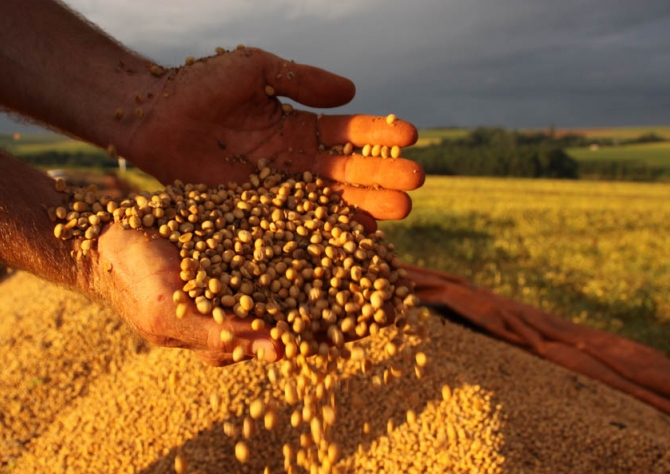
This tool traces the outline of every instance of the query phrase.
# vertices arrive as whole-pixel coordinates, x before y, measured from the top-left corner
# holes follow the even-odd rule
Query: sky
[[[67,4],[133,50],[163,65],[180,65],[186,57],[212,55],[217,45],[229,49],[239,44],[259,47],[286,58],[324,68],[354,80],[358,93],[352,103],[332,111],[338,113],[396,114],[422,128],[449,126],[472,127],[482,125],[512,128],[583,127],[670,124],[670,1],[664,0],[329,0],[66,0]],[[0,131],[23,130],[22,126],[4,116],[0,116]]]

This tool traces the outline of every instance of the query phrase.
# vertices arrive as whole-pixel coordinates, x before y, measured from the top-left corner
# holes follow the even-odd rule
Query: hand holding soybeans
[[[138,101],[116,111],[119,122],[133,122],[134,132],[114,145],[117,151],[166,185],[178,178],[185,182],[215,185],[232,181],[240,183],[247,179],[260,159],[268,159],[272,168],[289,173],[310,171],[332,182],[347,203],[358,207],[376,219],[397,219],[405,217],[411,209],[411,202],[405,191],[417,188],[424,182],[424,172],[416,163],[403,159],[385,160],[399,155],[399,147],[413,145],[418,135],[412,124],[393,118],[361,115],[317,115],[280,102],[279,97],[286,97],[309,107],[333,107],[347,104],[353,97],[356,89],[351,81],[317,68],[288,61],[258,49],[239,48],[199,60],[189,59],[182,68],[167,70],[154,66],[151,76],[148,67],[144,74],[153,80],[151,98],[137,97]]]
[[[212,316],[199,314],[194,305],[189,305],[188,313],[180,318],[175,317],[174,292],[185,284],[179,279],[180,258],[177,249],[168,240],[158,237],[155,230],[146,229],[150,235],[140,232],[123,230],[119,224],[110,224],[99,238],[95,258],[96,292],[113,307],[120,316],[141,336],[150,342],[161,346],[186,348],[192,350],[202,360],[210,365],[220,366],[232,363],[235,348],[240,347],[241,354],[252,357],[262,348],[266,360],[275,361],[284,354],[280,344],[270,338],[269,329],[253,330],[251,318],[244,320],[228,316],[222,324],[215,321]],[[233,340],[224,342],[219,335],[225,329],[235,336]]]
[[[264,159],[273,171],[295,176],[307,172],[323,180],[334,194],[340,193],[346,202],[362,211],[352,217],[369,230],[375,227],[374,219],[404,218],[412,208],[406,192],[423,184],[424,174],[417,164],[399,157],[401,147],[413,144],[417,136],[415,127],[393,116],[333,115],[319,116],[281,103],[277,97],[286,97],[309,107],[335,107],[349,102],[355,93],[351,81],[311,66],[292,63],[258,49],[238,48],[230,53],[217,48],[216,55],[199,60],[188,58],[184,67],[168,70],[127,49],[56,2],[41,2],[25,16],[25,2],[13,1],[2,3],[2,15],[0,69],[11,73],[3,75],[0,97],[1,106],[56,130],[106,148],[110,154],[123,156],[167,185],[175,180],[212,185],[244,182]],[[8,156],[0,161],[0,230],[0,262],[15,268],[24,269],[108,302],[149,340],[161,344],[193,348],[214,364],[225,363],[233,345],[220,338],[220,326],[212,331],[212,318],[174,318],[173,291],[179,287],[179,267],[170,264],[182,256],[169,243],[138,232],[119,233],[118,224],[92,224],[99,216],[80,214],[55,231],[76,231],[82,219],[98,229],[79,234],[87,239],[81,245],[91,245],[89,237],[99,240],[88,259],[72,260],[69,253],[79,245],[52,239],[54,229],[44,210],[64,205],[47,178]],[[248,355],[265,342],[263,328],[245,338],[246,325],[228,327],[241,349]],[[273,341],[264,351],[267,358],[282,356]]]
[[[346,339],[374,334],[416,305],[391,244],[383,244],[383,232],[366,233],[364,226],[354,220],[352,209],[325,182],[308,171],[294,178],[275,173],[261,159],[258,172],[251,175],[246,183],[214,186],[176,182],[160,192],[132,195],[117,201],[91,190],[71,189],[60,179],[54,187],[70,197],[66,205],[49,208],[56,238],[80,242],[75,254],[80,265],[89,266],[94,292],[107,301],[145,338],[161,345],[187,347],[196,350],[205,361],[216,366],[239,361],[249,355],[273,361],[283,353],[288,359],[329,351],[328,343],[341,347]]]

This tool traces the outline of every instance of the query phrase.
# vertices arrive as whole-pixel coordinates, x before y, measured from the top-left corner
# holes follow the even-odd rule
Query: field
[[[564,129],[559,129],[555,130],[556,135],[575,134],[583,135],[589,138],[611,138],[617,140],[625,140],[634,139],[647,134],[653,133],[666,140],[670,140],[670,126],[648,126],[646,127],[622,127],[600,128]],[[465,128],[437,128],[433,129],[424,129],[419,131],[419,138],[415,146],[427,146],[433,144],[438,143],[443,139],[456,139],[464,137],[468,134],[469,129]],[[525,129],[519,131],[528,132],[538,132],[547,130],[533,129]]]
[[[404,260],[462,276],[502,294],[523,301],[572,320],[627,336],[670,353],[670,260],[667,255],[670,244],[670,184],[654,184],[429,177],[424,188],[413,193],[414,212],[403,222],[382,224]],[[568,150],[578,160],[627,160],[635,158],[652,164],[670,166],[670,146],[666,142],[609,148]],[[18,154],[46,151],[79,151],[90,146],[54,134],[26,136],[17,141],[6,135],[0,135],[0,145]],[[594,129],[587,132],[621,136],[635,136],[652,131],[670,134],[670,127],[639,128]],[[139,171],[131,169],[125,177],[134,187],[155,190],[160,184]],[[420,141],[462,136],[468,132],[464,129],[421,130]]]
[[[20,156],[30,154],[37,154],[47,152],[74,153],[81,152],[98,152],[99,149],[91,145],[57,134],[46,133],[44,134],[25,134],[16,139],[11,134],[0,134],[0,147],[12,153]]]
[[[419,138],[415,146],[426,146],[440,142],[444,139],[456,139],[465,137],[468,133],[468,129],[454,128],[446,128],[444,129],[427,129],[419,131]]]
[[[670,167],[670,142],[657,142],[655,143],[635,144],[613,147],[603,147],[593,150],[586,148],[571,148],[567,150],[568,154],[578,161],[592,161],[596,160],[607,161],[639,161],[655,166]]]
[[[267,367],[255,360],[222,368],[206,367],[185,351],[155,347],[139,339],[112,311],[26,273],[16,271],[0,281],[0,351],[11,354],[1,372],[0,473],[120,472],[150,474],[178,472],[176,459],[189,461],[186,472],[263,472],[264,466],[281,473],[284,442],[303,443],[291,426],[294,415],[305,411],[283,400],[284,391],[268,381]],[[414,357],[392,356],[384,339],[369,337],[362,342],[371,370],[364,376],[354,358],[349,361],[358,373],[341,372],[334,439],[341,447],[341,472],[570,472],[670,472],[669,416],[624,393],[507,344],[438,317],[428,319],[431,341],[419,343],[430,362],[421,378],[414,374]],[[618,333],[670,353],[670,184],[648,184],[537,180],[429,177],[424,187],[412,193],[415,211],[404,221],[380,223],[403,260],[459,275],[497,292],[583,324]],[[241,424],[252,401],[269,392],[276,393],[277,427],[269,432],[257,420],[255,436],[247,441],[252,457],[244,467],[234,457],[239,436],[230,436],[229,423]],[[158,183],[135,170],[128,170],[127,178],[137,187],[155,189]],[[401,375],[387,384],[384,378],[397,369]],[[307,434],[313,427],[303,422],[299,429]]]
[[[587,148],[570,148],[565,151],[573,158],[579,162],[603,161],[610,162],[624,162],[637,165],[645,165],[650,167],[664,169],[666,174],[670,174],[670,141],[636,144],[631,144],[606,147],[602,146],[594,150]],[[670,126],[659,126],[655,127],[623,127],[579,129],[559,129],[554,132],[558,135],[572,133],[584,135],[588,138],[601,139],[609,138],[615,140],[631,140],[647,134],[653,133],[665,139],[670,140]],[[438,143],[444,139],[454,139],[461,138],[467,135],[469,129],[453,129],[429,129],[420,131],[416,147],[427,146]],[[528,133],[534,130],[521,130]]]
[[[459,275],[502,294],[580,323],[626,336],[670,353],[670,184],[652,184],[500,179],[429,177],[424,187],[413,193],[414,211],[405,221],[381,224],[403,260]]]
[[[670,126],[632,126],[630,127],[591,128],[573,129],[560,129],[556,130],[557,134],[575,133],[584,135],[588,137],[597,138],[612,138],[621,140],[637,138],[642,135],[653,133],[658,135],[666,139],[670,139]]]

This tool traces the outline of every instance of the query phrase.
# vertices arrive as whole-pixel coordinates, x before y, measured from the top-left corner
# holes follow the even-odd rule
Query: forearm
[[[127,150],[127,143],[143,114],[149,111],[161,88],[161,78],[152,75],[148,60],[124,48],[108,36],[58,3],[52,0],[2,0],[0,6],[0,105],[59,130],[105,148],[111,144],[123,155]]]
[[[0,263],[9,267],[29,271],[48,280],[70,288],[80,290],[87,285],[85,262],[77,262],[71,256],[73,241],[65,241],[55,238],[52,223],[47,212],[48,208],[64,204],[66,200],[66,195],[55,191],[54,180],[48,176],[0,150]]]

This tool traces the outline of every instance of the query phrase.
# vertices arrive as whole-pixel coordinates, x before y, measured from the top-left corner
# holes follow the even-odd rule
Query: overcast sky
[[[670,124],[670,0],[266,0],[66,0],[68,4],[129,47],[158,62],[169,65],[181,64],[186,56],[212,55],[216,46],[232,48],[239,43],[260,47],[287,58],[322,67],[352,79],[357,85],[357,98],[337,112],[358,112],[385,115],[391,111],[421,127],[495,125],[514,128],[555,126],[561,127]],[[0,132],[17,127],[5,117],[0,117]]]

